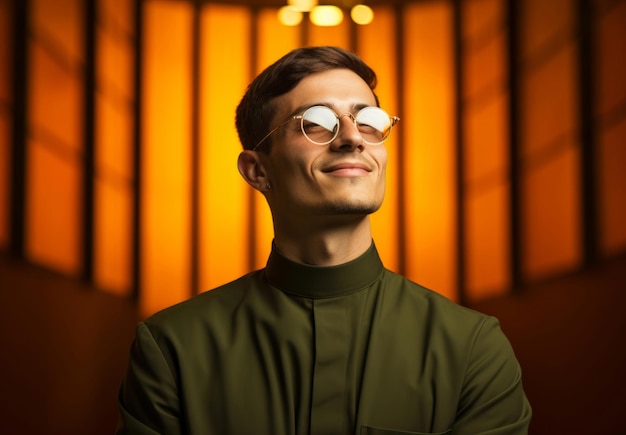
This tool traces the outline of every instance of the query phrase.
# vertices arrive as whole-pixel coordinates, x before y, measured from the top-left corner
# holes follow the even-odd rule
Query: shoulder
[[[425,329],[435,336],[447,341],[470,343],[478,337],[483,335],[486,330],[499,330],[499,321],[495,318],[461,305],[432,290],[425,287],[401,275],[385,269],[383,276],[383,294],[386,317],[395,318],[394,322],[402,322],[402,328]]]
[[[151,331],[156,332],[189,328],[199,325],[205,325],[209,322],[219,322],[226,317],[247,298],[249,292],[258,287],[260,280],[260,272],[256,271],[245,275],[235,280],[199,294],[186,300],[155,313],[143,322]]]
[[[383,275],[386,297],[396,299],[396,298],[403,303],[413,303],[420,312],[428,312],[433,314],[446,315],[452,315],[458,319],[459,317],[464,320],[481,322],[489,316],[482,313],[460,305],[441,294],[392,271],[385,269]]]

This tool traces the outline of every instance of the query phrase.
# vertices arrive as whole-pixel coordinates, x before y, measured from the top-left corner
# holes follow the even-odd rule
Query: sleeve
[[[475,337],[468,359],[462,394],[453,431],[453,435],[527,435],[532,412],[530,405],[523,390],[520,366],[509,342],[500,328],[499,323],[495,318],[487,317]]]
[[[119,420],[116,435],[148,435],[161,434],[176,435],[181,433],[181,427],[179,417],[179,404],[178,391],[175,379],[167,362],[161,350],[147,326],[143,323],[139,323],[131,350],[128,368],[119,393]]]

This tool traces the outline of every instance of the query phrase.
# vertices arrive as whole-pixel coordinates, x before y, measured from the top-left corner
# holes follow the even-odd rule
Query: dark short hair
[[[350,69],[365,81],[373,92],[377,81],[376,74],[362,59],[352,52],[337,47],[321,46],[298,48],[288,53],[268,67],[257,76],[248,87],[236,110],[236,126],[240,141],[244,149],[253,149],[262,138],[269,132],[272,119],[275,113],[275,98],[289,92],[304,78],[315,73],[333,69]],[[378,106],[378,97],[374,94]]]

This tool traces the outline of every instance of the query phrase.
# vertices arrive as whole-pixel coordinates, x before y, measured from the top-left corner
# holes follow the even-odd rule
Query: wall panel
[[[600,211],[600,229],[599,227],[601,251],[605,254],[614,254],[626,251],[626,195],[625,191],[626,181],[626,119],[622,119],[620,123],[603,133],[599,141],[599,163]]]
[[[597,113],[601,116],[607,116],[613,111],[623,108],[626,103],[626,83],[624,79],[626,72],[626,58],[623,54],[626,40],[626,1],[614,1],[614,6],[607,10],[600,10],[595,24],[597,31],[595,44],[596,66],[596,73],[595,90],[597,94]]]
[[[307,45],[313,46],[316,45],[328,45],[341,47],[346,49],[350,49],[350,21],[349,17],[344,16],[344,18],[340,25],[336,26],[328,27],[314,26],[306,17],[303,21],[301,25],[308,26],[307,35],[308,33],[308,40],[303,42]]]
[[[600,10],[595,25],[598,30],[595,41],[595,90],[597,94],[597,104],[595,110],[597,121],[598,165],[597,170],[598,178],[600,248],[602,253],[608,255],[626,250],[626,195],[622,186],[626,186],[626,112],[626,58],[623,54],[626,41],[626,1],[615,2],[609,9]]]
[[[116,33],[120,33],[128,35],[132,35],[136,32],[134,27],[135,19],[135,11],[134,4],[135,0],[98,0],[99,12],[99,20],[104,20],[106,28],[107,27],[115,29]]]
[[[131,1],[118,2],[116,8],[109,2],[100,0],[96,38],[96,99],[95,156],[96,162],[94,244],[94,281],[98,287],[117,294],[130,295],[132,283],[131,257],[132,253],[132,204],[134,196],[133,185],[134,180],[132,155],[133,149],[133,58],[132,33],[123,25],[134,15]]]
[[[9,242],[9,200],[10,178],[10,150],[12,114],[12,93],[11,88],[12,68],[5,67],[0,69],[0,248],[7,246]],[[0,0],[0,65],[11,65],[12,47],[13,40],[12,35],[13,30],[11,16],[13,12],[11,0]]]
[[[27,190],[28,205],[26,225],[27,229],[26,252],[30,260],[70,276],[78,276],[81,268],[81,249],[82,224],[81,217],[82,172],[79,159],[61,155],[53,148],[48,147],[45,142],[33,140],[28,143],[29,150],[27,164],[29,172]]]
[[[477,192],[467,199],[465,212],[467,232],[466,241],[466,281],[467,299],[472,301],[504,294],[510,289],[511,280],[510,265],[510,214],[508,205],[509,193],[508,184],[502,183],[491,188]]]
[[[551,50],[557,47],[574,36],[573,26],[574,20],[574,0],[525,0],[519,10],[519,19],[523,24],[520,28],[521,38],[523,42],[521,46],[521,56],[526,59],[538,55],[549,55]]]
[[[200,138],[201,158],[200,169],[201,227],[200,291],[210,289],[236,278],[249,270],[250,249],[249,244],[249,215],[248,186],[237,171],[237,157],[241,149],[234,123],[235,110],[249,82],[250,70],[250,13],[246,8],[221,5],[209,5],[202,9],[201,40]]]
[[[510,201],[508,123],[508,112],[509,96],[507,87],[506,50],[507,35],[505,21],[504,1],[500,0],[462,2],[462,67],[463,108],[462,123],[463,165],[464,239],[465,295],[467,300],[475,300],[502,294],[510,288],[511,274],[511,223],[509,205]]]
[[[566,1],[556,4],[532,1],[523,3],[521,28],[523,28],[521,44],[523,70],[521,76],[521,165],[522,251],[522,272],[525,280],[534,280],[575,268],[582,262],[582,249],[580,204],[582,188],[580,184],[580,153],[578,117],[578,92],[579,80],[576,67],[578,52],[574,39],[572,3]]]
[[[80,0],[30,0],[31,29],[36,38],[45,44],[48,49],[70,60],[78,60],[83,58],[84,30],[84,2]]]
[[[142,125],[142,192],[141,253],[143,262],[141,266],[142,283],[140,306],[142,314],[146,315],[187,298],[191,295],[190,280],[190,253],[191,191],[190,187],[191,127],[191,41],[192,7],[184,2],[155,1],[145,2],[144,64],[142,110],[144,114]]]
[[[406,276],[451,298],[456,298],[456,258],[455,203],[454,124],[452,44],[452,13],[450,4],[441,2],[430,2],[411,5],[404,14],[405,44],[404,74],[406,86],[406,105],[401,109],[404,117],[405,145],[406,155],[402,156],[406,180],[405,190],[407,259]]]
[[[579,150],[575,146],[570,146],[550,161],[527,173],[522,186],[523,219],[524,225],[523,261],[522,270],[526,279],[535,280],[570,270],[581,263],[581,242],[579,234],[581,221],[579,212],[580,202],[580,188],[577,167],[580,156]]]
[[[463,27],[462,32],[462,38],[465,40],[481,40],[485,37],[501,31],[503,27],[502,19],[504,0],[465,0],[461,2]]]
[[[82,132],[84,120],[82,103],[83,99],[82,50],[82,5],[78,1],[64,0],[62,5],[67,9],[67,13],[63,12],[58,3],[51,0],[37,0],[32,2],[30,12],[31,39],[29,47],[30,69],[28,80],[28,124],[26,198],[26,228],[25,251],[27,257],[36,262],[69,275],[78,275],[81,269],[82,206]]]

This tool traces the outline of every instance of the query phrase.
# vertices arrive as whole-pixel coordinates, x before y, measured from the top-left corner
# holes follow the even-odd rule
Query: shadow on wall
[[[3,375],[0,411],[0,434],[85,434],[96,435],[113,433],[117,418],[117,392],[124,371],[137,317],[135,305],[129,300],[92,289],[77,282],[40,268],[1,256],[0,267],[2,301],[0,305],[0,341],[2,349],[0,371]]]
[[[623,343],[626,332],[626,317],[623,310],[626,305],[626,254],[584,271],[525,289],[509,297],[474,304],[472,308],[498,317],[505,332],[511,341],[522,366],[525,390],[533,408],[531,435],[556,434],[615,434],[623,432],[623,406],[626,395],[626,348]]]

